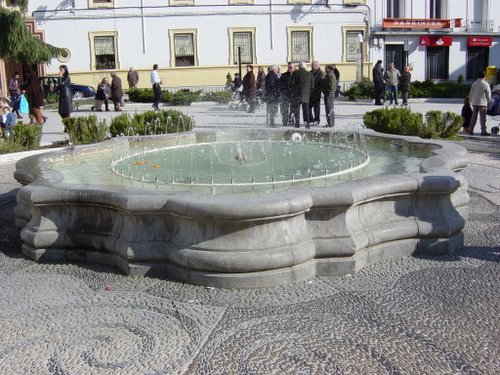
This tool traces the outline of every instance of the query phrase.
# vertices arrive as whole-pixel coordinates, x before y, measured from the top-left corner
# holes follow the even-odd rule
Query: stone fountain
[[[363,134],[340,134],[316,131],[297,132],[273,130],[243,131],[196,131],[175,135],[144,137],[121,137],[97,145],[74,147],[58,152],[26,158],[18,162],[15,177],[25,186],[19,190],[15,211],[16,225],[20,227],[24,254],[38,261],[89,261],[116,266],[130,275],[167,276],[181,281],[210,286],[232,288],[271,287],[310,279],[314,277],[349,274],[375,262],[394,257],[415,254],[447,254],[462,246],[464,225],[469,201],[466,181],[458,172],[467,165],[465,148],[450,143],[427,141],[417,138],[382,135],[368,131]],[[415,170],[397,170],[410,156],[402,156],[382,163],[395,170],[368,172],[369,168],[377,163],[370,149],[375,143],[382,146],[390,157],[402,149],[421,154]]]

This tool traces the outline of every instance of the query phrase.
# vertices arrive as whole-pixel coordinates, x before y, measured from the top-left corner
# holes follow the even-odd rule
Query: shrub
[[[218,91],[216,92],[208,92],[201,95],[200,100],[201,101],[211,102],[215,102],[221,104],[227,104],[231,101],[232,97],[232,93],[228,91]]]
[[[464,82],[464,76],[461,74],[460,74],[457,79],[457,83],[459,84],[463,84]]]
[[[367,127],[379,132],[391,134],[395,134],[416,136],[420,136],[423,123],[423,114],[411,112],[408,108],[391,108],[393,109],[384,108],[375,111],[367,112],[363,118],[364,122]]]
[[[73,117],[62,119],[70,139],[70,142],[76,145],[79,144],[86,144],[100,142],[104,141],[107,137],[107,128],[105,120],[98,120],[94,114],[86,117],[82,116],[78,117]]]
[[[191,105],[191,103],[198,100],[201,95],[201,91],[191,91],[187,89],[183,89],[176,92],[172,93],[167,90],[162,90],[162,97],[161,101],[165,103],[169,103],[175,106],[187,105]],[[154,100],[154,94],[152,89],[135,89],[128,92],[130,101],[138,103],[152,103]]]
[[[445,82],[433,83],[432,81],[428,80],[423,82],[415,81],[411,84],[410,91],[410,97],[415,98],[463,98],[469,94],[470,90],[470,85],[465,84],[456,82]]]
[[[365,125],[369,128],[382,133],[416,136],[424,138],[447,138],[454,137],[458,132],[462,124],[461,116],[450,112],[432,111],[427,112],[424,119],[421,113],[414,113],[405,108],[393,108],[391,109],[385,108],[365,113],[363,118]]]
[[[133,89],[128,92],[128,96],[130,101],[138,103],[152,103],[154,99],[153,89]]]
[[[4,140],[0,145],[0,154],[13,152],[24,151],[38,148],[40,139],[39,138],[41,130],[41,126],[37,125],[15,125],[14,132],[10,138]]]
[[[171,98],[166,102],[170,103],[175,106],[187,106],[191,105],[193,101],[199,101],[199,99],[201,95],[201,90],[195,91],[191,91],[187,89],[182,89],[184,90],[180,90],[173,94]]]
[[[455,136],[459,131],[463,124],[463,120],[461,116],[457,114],[450,112],[443,112],[434,110],[432,111],[428,111],[425,116],[426,120],[426,125],[430,130],[432,134],[432,138],[449,138]]]
[[[348,97],[348,99],[354,101],[358,99],[362,99],[373,98],[375,94],[374,86],[373,81],[367,78],[363,78],[363,80],[359,82],[355,82],[348,90],[344,92],[344,96]]]
[[[143,135],[162,134],[179,132],[192,130],[193,122],[191,118],[181,112],[174,110],[166,110],[162,111],[149,111],[142,113],[137,113],[132,116],[123,114],[112,119],[110,127],[110,132],[112,136]]]

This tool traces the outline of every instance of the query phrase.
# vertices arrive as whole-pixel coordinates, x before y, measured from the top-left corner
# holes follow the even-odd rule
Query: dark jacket
[[[283,73],[280,78],[279,81],[279,91],[281,100],[285,100],[290,101],[293,94],[293,73],[291,73],[287,71],[287,72]]]
[[[380,86],[384,84],[384,72],[382,67],[381,64],[376,64],[372,70],[373,82],[375,86]]]
[[[340,80],[340,71],[336,68],[334,68],[333,71],[334,74],[337,82],[337,86],[338,84],[338,83]]]
[[[400,91],[408,92],[410,91],[411,73],[407,72],[404,72],[400,75],[399,80],[400,85],[399,87]]]
[[[461,111],[461,115],[464,121],[463,122],[463,126],[464,128],[468,128],[470,125],[471,119],[473,114],[473,110],[470,104],[464,104]]]
[[[256,97],[256,82],[254,73],[252,71],[248,72],[247,72],[243,79],[243,89],[242,93],[244,98],[248,100],[254,100]]]
[[[111,98],[113,102],[120,102],[122,97],[123,97],[123,92],[121,80],[118,76],[113,76],[111,83]]]
[[[336,90],[337,86],[337,80],[335,75],[334,72],[330,72],[330,73],[325,75],[325,77],[322,82],[322,90],[325,97],[325,98],[329,96],[330,94],[334,94]]]
[[[294,83],[295,89],[297,93],[298,98],[297,98],[300,103],[309,103],[311,90],[314,87],[313,76],[311,73],[304,68],[298,68],[300,69],[293,74],[294,79]]]
[[[25,85],[26,83],[25,91],[26,97],[30,108],[39,108],[44,106],[44,95],[42,87],[38,78],[36,74],[32,73],[26,73],[25,76],[26,80]]]
[[[71,83],[69,75],[66,76],[58,77],[59,97],[59,106],[58,111],[61,116],[65,116],[69,115],[72,111],[72,100]]]
[[[313,86],[311,89],[310,100],[318,102],[321,98],[322,86],[323,81],[325,77],[325,72],[321,69],[319,68],[315,71],[311,71],[311,73],[313,77]]]
[[[265,81],[265,101],[269,103],[277,103],[279,99],[279,78],[278,76],[274,71],[270,71],[267,75]]]

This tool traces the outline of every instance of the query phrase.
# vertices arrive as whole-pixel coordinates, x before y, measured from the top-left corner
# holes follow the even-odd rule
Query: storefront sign
[[[461,27],[462,18],[452,19],[418,19],[396,18],[384,18],[383,21],[383,28],[396,28],[419,29],[433,29],[452,28]]]
[[[482,36],[472,36],[468,37],[468,46],[483,47],[490,47],[492,44],[492,37]]]
[[[420,39],[420,45],[423,46],[442,47],[446,46],[450,46],[452,43],[452,37],[450,36],[421,36]]]

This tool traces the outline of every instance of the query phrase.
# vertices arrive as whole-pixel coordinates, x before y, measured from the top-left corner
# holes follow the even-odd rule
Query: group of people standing
[[[254,112],[258,92],[261,92],[266,105],[267,122],[269,126],[276,127],[275,120],[279,106],[283,126],[291,126],[300,127],[300,115],[301,109],[303,122],[306,128],[320,124],[321,98],[323,93],[326,119],[326,127],[333,127],[335,123],[334,106],[334,100],[338,91],[338,84],[340,77],[340,73],[334,65],[327,65],[323,71],[317,61],[312,61],[311,70],[307,70],[307,65],[304,61],[297,65],[291,62],[288,63],[286,72],[281,73],[278,65],[269,66],[267,74],[260,68],[256,78],[253,72],[254,67],[250,64],[246,66],[246,73],[242,81],[241,99],[249,103],[249,112]],[[240,83],[235,79],[234,87]]]
[[[398,87],[402,95],[402,106],[408,106],[408,98],[410,89],[411,75],[409,66],[405,66],[402,74],[396,67],[394,63],[390,63],[389,67],[390,68],[384,71],[382,60],[378,60],[374,67],[373,66],[372,74],[375,91],[375,105],[383,105],[385,100],[385,94],[387,90],[389,100],[389,104],[399,105],[398,100]]]
[[[122,86],[121,80],[115,72],[111,72],[111,82],[110,84],[105,76],[97,87],[96,95],[95,97],[96,101],[95,110],[98,111],[102,111],[102,104],[104,103],[106,111],[109,111],[109,98],[113,102],[114,110],[118,112],[123,110],[121,108],[124,104],[124,94]]]

